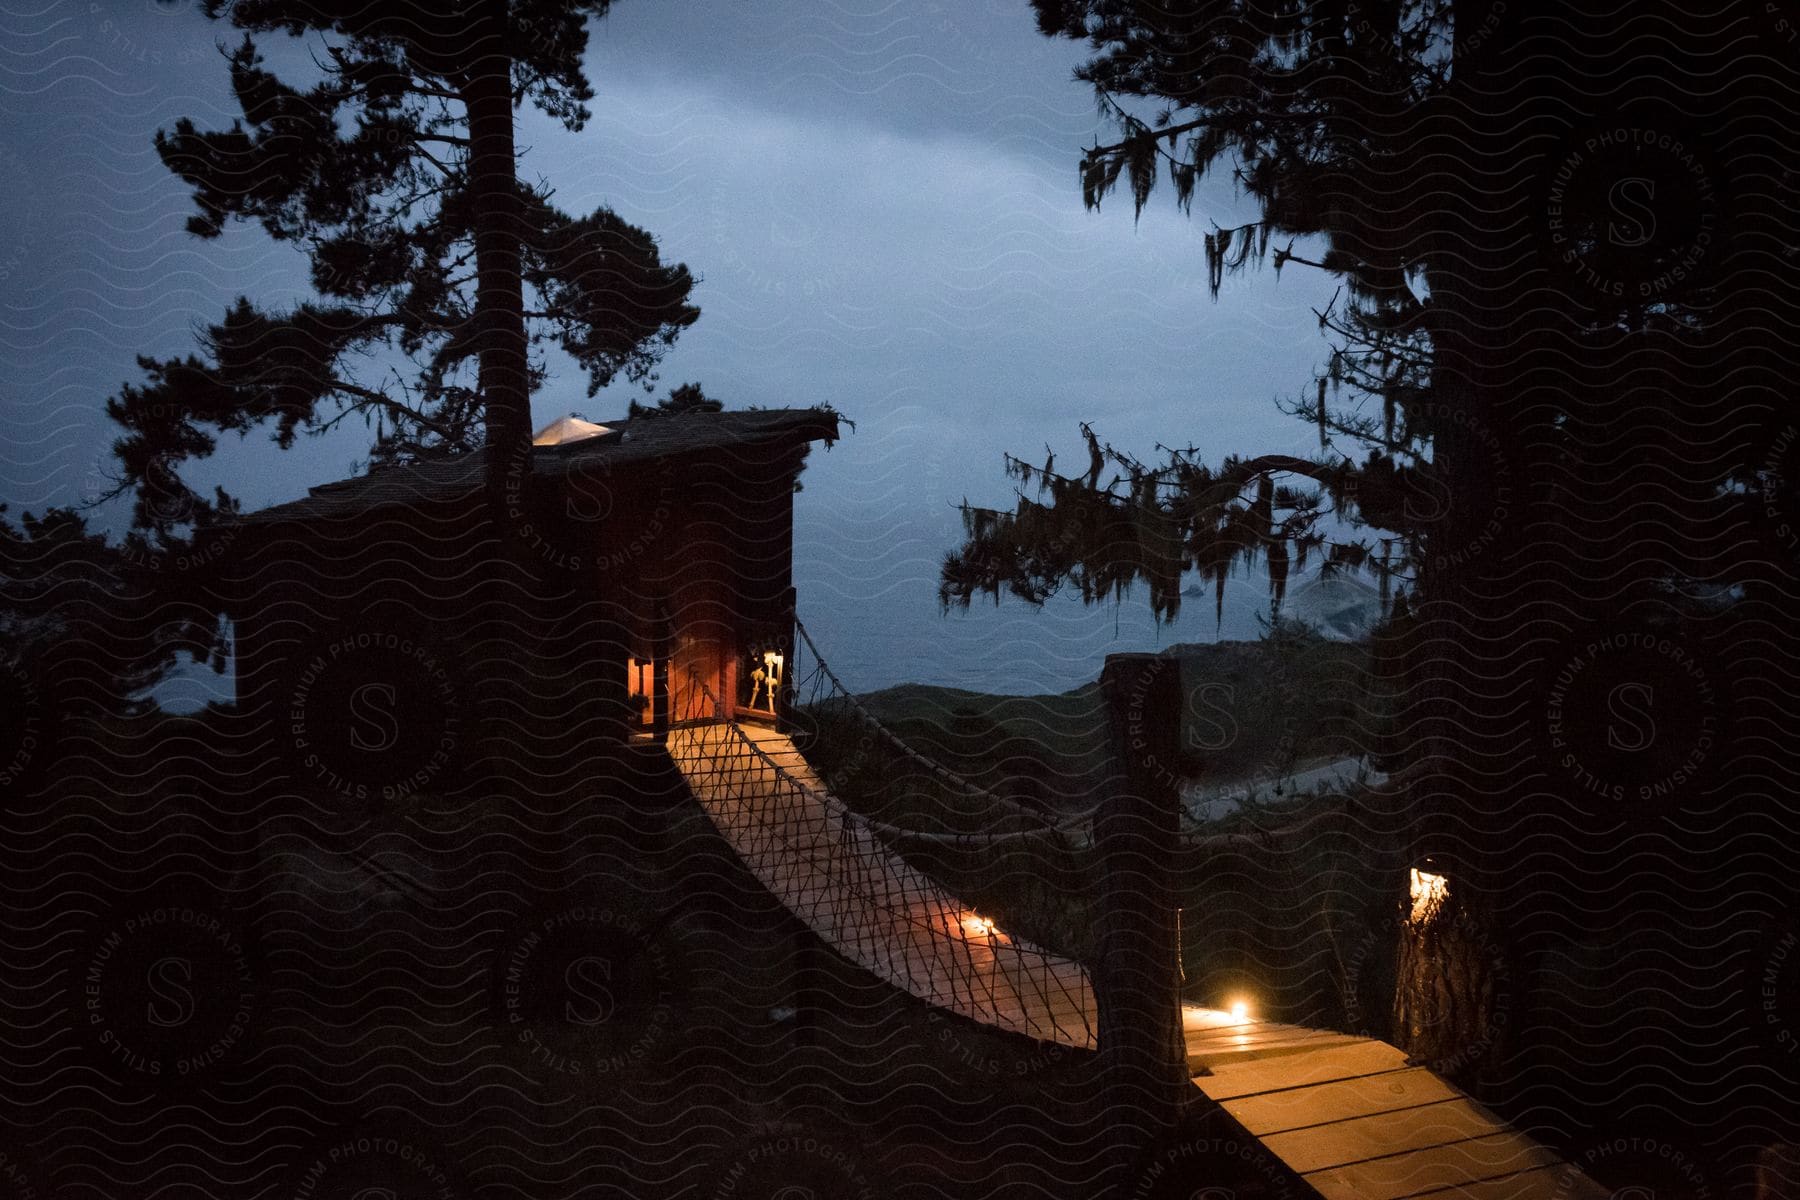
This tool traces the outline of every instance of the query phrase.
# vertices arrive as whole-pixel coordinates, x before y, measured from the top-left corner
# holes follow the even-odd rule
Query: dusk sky
[[[594,27],[587,71],[598,93],[587,130],[572,136],[531,110],[521,120],[524,174],[551,182],[565,211],[607,205],[659,237],[664,257],[692,268],[702,316],[665,362],[660,390],[693,379],[730,406],[833,404],[857,426],[832,450],[815,452],[798,508],[800,614],[853,687],[915,679],[1007,690],[1062,689],[1093,677],[1103,652],[1213,637],[1212,604],[1192,603],[1175,630],[1156,631],[1140,604],[1117,613],[1057,604],[1038,615],[1015,603],[940,619],[935,604],[936,563],[957,541],[956,502],[1007,503],[1003,451],[1041,458],[1046,444],[1078,458],[1080,420],[1144,456],[1161,440],[1230,453],[1317,451],[1316,431],[1276,411],[1274,398],[1295,395],[1326,352],[1312,311],[1330,301],[1330,281],[1305,268],[1240,276],[1213,302],[1206,290],[1201,233],[1251,215],[1223,176],[1203,184],[1186,218],[1163,187],[1135,225],[1127,195],[1084,212],[1076,172],[1081,147],[1114,134],[1071,73],[1084,48],[1041,37],[1023,0],[942,3],[625,3]],[[302,296],[303,256],[242,225],[207,243],[183,233],[190,198],[152,151],[153,133],[188,115],[203,127],[225,126],[236,113],[215,42],[236,40],[184,2],[8,4],[0,18],[5,97],[0,271],[6,280],[1,398],[9,431],[0,492],[16,512],[84,501],[104,490],[112,437],[102,404],[124,381],[136,381],[135,354],[175,355],[239,293],[268,304]],[[349,473],[368,441],[354,421],[342,432],[280,452],[256,433],[191,473],[260,508]],[[537,424],[572,410],[605,421],[641,392],[623,382],[590,399],[578,372],[562,369],[535,400]],[[1260,583],[1246,580],[1227,603],[1225,636],[1247,636],[1263,603]],[[267,46],[278,69],[305,59],[275,38]],[[117,504],[97,516],[113,528],[125,517]]]

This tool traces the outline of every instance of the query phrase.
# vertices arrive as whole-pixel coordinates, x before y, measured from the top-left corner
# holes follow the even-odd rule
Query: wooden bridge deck
[[[871,973],[929,1003],[1010,1032],[1082,1048],[1092,1048],[1096,1007],[1085,971],[1073,961],[1044,953],[1006,935],[884,846],[864,825],[843,818],[789,738],[763,727],[741,726],[753,749],[729,725],[715,724],[671,729],[668,748],[706,812],[760,882],[832,948]]]
[[[1183,1011],[1189,1058],[1195,1084],[1326,1200],[1399,1200],[1406,1197],[1477,1197],[1482,1200],[1607,1200],[1608,1191],[1533,1139],[1520,1133],[1430,1069],[1410,1065],[1399,1049],[1378,1040],[1267,1022],[1234,1022],[1228,1014],[1192,1009]]]
[[[865,827],[845,816],[788,738],[768,728],[712,724],[672,729],[668,749],[703,808],[758,880],[828,945],[854,963],[924,1001],[1009,1032],[1089,1049],[1094,1046],[1095,1002],[1081,965],[1009,939],[889,849]],[[1473,1197],[1477,1200],[1605,1200],[1608,1191],[1426,1068],[1409,1065],[1401,1050],[1372,1039],[1258,1020],[1191,1005],[1182,1010],[1192,1082],[1326,1200],[1401,1200],[1413,1197]]]

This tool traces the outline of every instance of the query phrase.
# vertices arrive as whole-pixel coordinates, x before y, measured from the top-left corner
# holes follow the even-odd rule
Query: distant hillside
[[[1367,639],[1384,614],[1379,590],[1358,576],[1340,570],[1330,576],[1316,575],[1288,590],[1281,608],[1283,622],[1303,625],[1322,638],[1335,641],[1359,641]],[[1184,597],[1211,602],[1213,591],[1194,583],[1183,590]]]
[[[1105,769],[1106,714],[1096,682],[1056,695],[1006,696],[918,684],[901,685],[860,697],[866,708],[911,747],[954,770],[1004,794],[1024,792],[1021,798],[1056,805],[1059,800],[1080,801]]]
[[[1163,653],[1178,659],[1187,700],[1177,715],[1187,750],[1183,771],[1197,781],[1233,782],[1250,777],[1284,774],[1322,759],[1340,757],[1367,738],[1355,732],[1365,712],[1369,651],[1363,644],[1285,633],[1260,641],[1178,645]],[[1110,766],[1108,716],[1096,681],[1059,694],[997,695],[911,683],[864,694],[860,702],[907,746],[982,788],[1026,807],[1065,812],[1089,809],[1101,795]],[[1081,958],[1094,952],[1093,859],[1041,838],[968,847],[910,842],[900,850],[913,864],[1026,939]],[[819,739],[808,753],[816,770],[850,807],[905,828],[952,833],[991,831],[998,820],[1026,829],[1016,814],[997,812],[986,798],[946,784],[940,775],[838,712],[821,714]],[[1196,892],[1196,902],[1212,903],[1212,892]]]
[[[1380,594],[1377,588],[1355,576],[1340,572],[1329,577],[1315,577],[1290,592],[1285,599],[1281,611],[1283,618],[1305,624],[1324,638],[1340,641],[1357,641],[1366,639],[1384,614]]]
[[[1277,637],[1256,641],[1173,646],[1168,653],[1181,659],[1187,708],[1183,716],[1183,741],[1189,753],[1188,768],[1195,779],[1222,780],[1284,773],[1300,763],[1358,752],[1370,742],[1374,718],[1370,703],[1370,651],[1367,644],[1287,631]]]
[[[1368,739],[1357,731],[1371,723],[1367,704],[1369,655],[1366,645],[1318,636],[1287,634],[1262,641],[1180,644],[1162,653],[1182,660],[1183,689],[1188,699],[1181,717],[1188,770],[1197,778],[1232,779],[1256,773],[1281,771],[1295,763],[1349,752]],[[900,685],[860,697],[866,707],[912,747],[981,782],[1023,789],[1051,803],[1079,796],[1106,769],[1107,719],[1097,682],[1058,695],[1000,696],[921,684]]]

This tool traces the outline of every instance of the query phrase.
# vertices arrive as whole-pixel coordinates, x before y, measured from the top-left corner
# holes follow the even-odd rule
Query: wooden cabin
[[[483,454],[385,470],[313,488],[305,498],[246,515],[236,530],[226,606],[234,623],[241,705],[271,722],[297,771],[333,785],[371,779],[378,788],[446,770],[428,742],[466,713],[466,682],[497,663],[533,680],[537,721],[521,721],[523,740],[549,729],[559,738],[648,739],[718,703],[728,715],[774,721],[785,703],[795,607],[792,579],[793,495],[812,444],[837,438],[835,413],[811,409],[668,414],[600,424],[564,419],[538,432],[527,461],[511,471],[504,505],[487,503]],[[522,585],[481,566],[509,556],[531,579]]]

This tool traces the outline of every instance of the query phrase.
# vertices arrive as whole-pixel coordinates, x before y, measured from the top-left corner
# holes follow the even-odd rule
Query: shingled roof
[[[728,448],[836,439],[839,430],[836,414],[828,409],[780,409],[685,413],[605,423],[612,434],[556,446],[534,446],[531,459],[533,474],[541,477],[559,477],[585,466],[614,468]],[[254,525],[325,520],[361,514],[383,506],[444,503],[471,495],[482,487],[486,452],[479,450],[457,458],[385,470],[311,488],[306,497],[246,514],[240,521]]]

